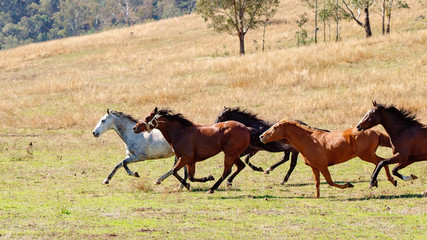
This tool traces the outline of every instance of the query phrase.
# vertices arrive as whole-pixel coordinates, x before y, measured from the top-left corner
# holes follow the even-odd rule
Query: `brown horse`
[[[387,167],[388,164],[398,163],[397,164],[392,171],[394,175],[406,181],[418,178],[414,175],[404,176],[397,171],[415,162],[427,160],[427,125],[425,125],[416,120],[416,115],[405,109],[398,109],[393,106],[384,106],[373,101],[373,108],[369,111],[367,113],[357,125],[357,128],[361,131],[363,131],[379,124],[381,124],[389,135],[390,135],[393,152],[393,156],[380,162],[377,166],[372,175],[370,182],[370,187],[377,186],[377,180],[376,180],[378,173],[382,167]]]
[[[316,188],[316,199],[320,196],[319,188],[320,186],[320,179],[319,170],[324,177],[329,185],[343,189],[344,188],[354,187],[350,182],[342,185],[334,183],[331,178],[328,167],[337,164],[345,162],[357,156],[362,160],[373,163],[376,165],[383,159],[375,154],[378,145],[390,147],[390,141],[389,137],[376,130],[371,130],[363,132],[359,132],[355,127],[342,131],[328,132],[312,129],[295,121],[291,121],[281,120],[260,136],[260,140],[264,143],[283,139],[287,139],[303,156],[305,163],[311,167],[314,177]],[[395,187],[397,183],[392,177],[388,168],[385,168],[388,179]]]
[[[246,166],[239,157],[248,146],[250,141],[250,137],[249,130],[241,123],[234,121],[230,121],[209,125],[202,126],[195,124],[183,117],[183,114],[173,114],[171,110],[166,109],[158,110],[157,106],[152,112],[134,126],[134,132],[138,133],[146,130],[150,132],[153,128],[158,128],[172,147],[178,160],[172,170],[174,176],[189,189],[189,185],[176,172],[183,167],[187,166],[190,181],[195,181],[204,182],[210,180],[214,180],[212,176],[201,179],[194,178],[196,162],[202,161],[215,155],[222,151],[225,153],[224,161],[224,170],[222,176],[207,193],[213,193],[231,172],[232,165],[236,165],[237,169],[228,179],[227,187],[231,187],[233,178]]]

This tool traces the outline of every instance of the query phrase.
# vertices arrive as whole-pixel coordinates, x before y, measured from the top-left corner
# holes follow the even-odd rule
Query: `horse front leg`
[[[289,160],[290,153],[289,151],[285,151],[283,156],[280,161],[274,164],[268,168],[265,172],[265,174],[269,174],[272,171],[277,167]]]
[[[319,169],[322,174],[329,185],[332,186],[342,189],[346,188],[350,188],[354,187],[351,183],[341,184],[336,184],[332,179],[329,171],[327,167],[325,167],[320,169]]]
[[[227,177],[231,172],[232,165],[234,164],[234,160],[226,155],[225,154],[224,164],[224,168],[222,176],[219,179],[211,188],[207,193],[212,194]]]
[[[132,172],[127,166],[127,164],[134,162],[142,161],[146,159],[145,158],[133,156],[128,156],[115,166],[111,173],[108,176],[103,182],[103,184],[108,184],[118,169],[123,166],[129,175],[137,177],[139,177],[139,174],[136,172]]]
[[[282,183],[280,184],[283,185],[284,185],[288,180],[290,176],[297,164],[298,156],[299,152],[292,152],[291,163],[290,162],[290,167]]]
[[[171,170],[156,181],[156,184],[160,184],[161,182],[162,181],[173,173],[173,170]],[[188,176],[188,167],[186,166],[184,166],[184,181],[187,182]],[[178,189],[183,189],[185,185],[181,183],[180,184],[178,187]],[[178,161],[178,159],[175,155],[175,159],[173,167]]]
[[[316,193],[315,198],[319,198],[320,196],[320,176],[319,169],[316,169],[312,167],[312,171],[315,183],[316,191]]]
[[[237,174],[245,168],[245,164],[239,159],[241,158],[237,158],[234,163],[235,164],[237,168],[235,172],[228,178],[227,183],[227,188],[229,189],[231,188],[233,179],[235,178]]]
[[[188,160],[184,159],[185,158],[180,157],[175,165],[172,170],[173,174],[181,183],[182,184],[188,189],[186,190],[190,190],[190,184],[186,182],[187,181],[180,177],[178,173],[178,172],[180,169],[188,164]],[[189,175],[191,175],[191,171],[189,168],[188,170]]]
[[[394,154],[391,158],[385,159],[379,162],[374,170],[370,180],[370,188],[374,187],[374,186],[378,187],[378,184],[377,177],[382,167],[386,166],[387,165],[400,162],[400,161],[402,158],[401,154],[399,153]],[[394,175],[394,171],[393,169],[393,173]]]
[[[186,166],[188,169],[189,180],[192,182],[204,182],[211,181],[215,180],[213,176],[211,175],[210,175],[207,177],[200,178],[196,178],[194,177],[195,173],[195,163],[190,163],[192,164],[187,164]]]

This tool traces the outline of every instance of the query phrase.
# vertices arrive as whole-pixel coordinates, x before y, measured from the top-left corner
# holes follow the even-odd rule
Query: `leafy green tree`
[[[196,2],[197,11],[202,14],[205,21],[211,20],[208,26],[219,32],[226,32],[232,35],[236,34],[239,38],[240,48],[240,54],[245,55],[245,35],[250,29],[254,29],[263,22],[267,14],[272,16],[279,4],[279,0],[204,0],[200,0]],[[266,9],[266,5],[271,7]],[[266,11],[261,11],[262,8]]]

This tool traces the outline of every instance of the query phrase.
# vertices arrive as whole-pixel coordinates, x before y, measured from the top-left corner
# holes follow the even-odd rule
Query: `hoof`
[[[138,172],[134,172],[134,176],[140,178],[140,174],[139,176]]]
[[[107,179],[106,178],[103,182],[104,186],[105,185],[109,184],[109,180]]]
[[[376,180],[374,181],[370,181],[370,187],[369,188],[377,187],[378,189],[378,181]]]
[[[353,188],[355,186],[353,184],[349,183],[347,183],[347,184],[349,188]]]
[[[212,181],[216,179],[211,175],[209,175],[207,179],[209,180],[207,181]]]
[[[394,186],[397,187],[397,180],[394,180],[393,183]]]
[[[209,190],[208,189],[207,194],[213,194],[214,192],[214,190]]]
[[[185,186],[187,190],[190,190],[190,183],[187,183]]]
[[[279,184],[284,185],[285,185],[286,181],[284,181]]]
[[[227,190],[230,190],[232,186],[232,182],[227,182]]]
[[[161,183],[161,182],[157,180],[157,181],[154,182],[155,185],[160,185]]]
[[[419,178],[418,177],[412,174],[411,175],[412,180]]]
[[[263,168],[261,167],[259,167],[255,170],[257,171],[264,172]]]
[[[266,171],[264,171],[265,174],[269,174],[271,171],[269,167]]]

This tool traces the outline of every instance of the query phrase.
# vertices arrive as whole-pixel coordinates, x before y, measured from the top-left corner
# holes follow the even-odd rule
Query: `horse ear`
[[[110,115],[109,109],[107,107],[107,114]]]
[[[158,109],[159,108],[155,107],[154,112],[155,113],[157,113]]]
[[[376,107],[377,107],[377,102],[376,101],[372,101],[373,106]]]

